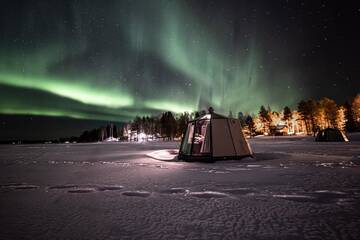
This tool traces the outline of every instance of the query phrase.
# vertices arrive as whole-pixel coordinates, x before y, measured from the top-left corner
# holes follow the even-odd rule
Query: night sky
[[[98,1],[12,1],[1,1],[0,18],[0,140],[15,138],[48,138],[64,135],[79,134],[86,127],[96,126],[101,123],[127,121],[138,115],[151,115],[167,110],[175,112],[191,111],[212,106],[217,112],[224,113],[233,112],[256,113],[261,105],[268,105],[277,111],[287,105],[295,108],[300,99],[330,97],[341,103],[360,92],[360,4],[347,1],[255,1],[212,1],[190,0]]]

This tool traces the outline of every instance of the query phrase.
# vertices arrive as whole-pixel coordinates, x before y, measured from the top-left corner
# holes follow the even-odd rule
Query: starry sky
[[[216,111],[225,114],[232,112],[256,113],[261,105],[268,105],[278,111],[286,105],[295,107],[301,99],[329,97],[341,103],[360,91],[360,32],[358,28],[360,21],[360,4],[336,1],[292,1],[288,0],[264,1],[253,0],[221,1],[185,0],[61,1],[30,0],[26,1],[1,1],[0,17],[0,129],[4,134],[0,139],[18,135],[14,123],[37,127],[46,125],[48,120],[64,134],[76,133],[70,125],[68,118],[74,119],[78,130],[92,122],[94,126],[102,122],[125,122],[139,115],[153,115],[165,111],[181,112],[203,109],[213,106]],[[60,133],[49,130],[47,138]],[[26,136],[32,138],[31,131]]]

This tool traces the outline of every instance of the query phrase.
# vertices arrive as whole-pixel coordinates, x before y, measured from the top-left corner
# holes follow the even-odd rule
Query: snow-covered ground
[[[223,239],[360,239],[360,140],[347,143],[317,143],[306,137],[260,137],[249,140],[257,159],[245,159],[238,161],[224,161],[213,163],[189,163],[172,160],[178,147],[177,142],[79,144],[41,145],[0,145],[0,239]]]

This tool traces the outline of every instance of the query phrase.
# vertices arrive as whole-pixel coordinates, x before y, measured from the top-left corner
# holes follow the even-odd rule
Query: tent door
[[[182,142],[181,151],[181,153],[186,155],[190,155],[191,151],[191,147],[193,139],[194,131],[195,124],[193,122],[188,124],[186,132]]]
[[[210,154],[210,143],[211,145],[210,136],[210,120],[205,119],[207,120],[200,120],[196,122],[195,127],[195,132],[193,146],[192,151],[192,155],[205,155]]]

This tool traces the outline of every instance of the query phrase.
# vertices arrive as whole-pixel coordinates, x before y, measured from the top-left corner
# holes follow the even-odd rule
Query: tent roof
[[[201,116],[190,121],[188,122],[194,122],[194,121],[210,119],[225,119],[229,118],[222,115],[215,113],[208,113],[208,114]]]

